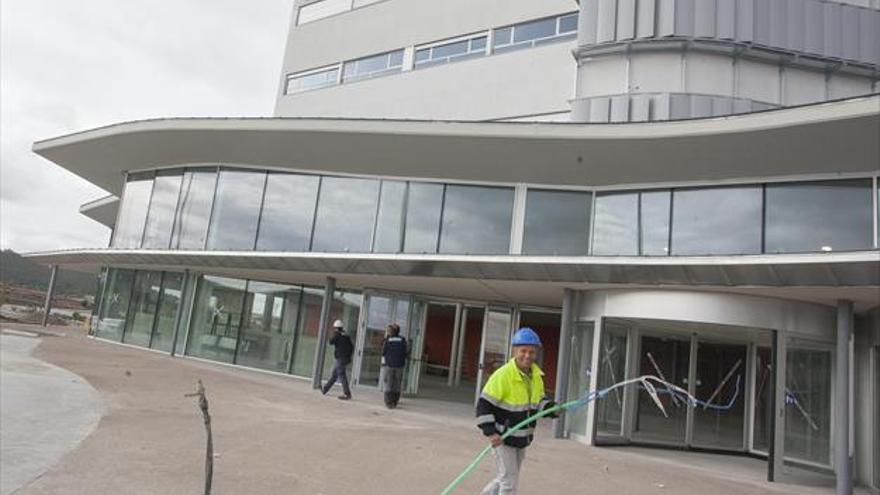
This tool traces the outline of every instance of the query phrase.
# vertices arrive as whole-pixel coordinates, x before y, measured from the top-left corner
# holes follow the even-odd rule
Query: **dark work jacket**
[[[401,336],[394,336],[392,337],[388,337],[384,340],[382,354],[385,365],[394,368],[401,368],[405,366],[407,355],[407,346],[406,339]]]
[[[334,354],[335,359],[344,363],[345,364],[350,364],[354,348],[351,338],[346,333],[336,332],[329,342],[335,347]]]

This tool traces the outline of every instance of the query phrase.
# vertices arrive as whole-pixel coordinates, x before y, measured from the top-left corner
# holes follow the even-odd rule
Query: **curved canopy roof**
[[[112,193],[120,194],[125,171],[196,163],[249,165],[306,171],[470,181],[598,186],[668,182],[716,181],[786,175],[876,171],[880,160],[877,138],[880,133],[880,95],[729,117],[664,122],[615,124],[477,122],[289,118],[197,118],[148,120],[122,123],[37,142],[33,151]]]

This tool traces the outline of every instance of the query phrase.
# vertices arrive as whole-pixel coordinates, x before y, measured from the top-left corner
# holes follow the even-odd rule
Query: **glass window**
[[[569,370],[569,378],[567,396],[565,400],[569,401],[585,397],[590,389],[590,381],[592,362],[593,322],[576,322],[573,327],[571,342],[571,362]],[[581,437],[585,437],[587,433],[587,407],[580,407],[568,411],[564,418],[568,432]],[[561,398],[556,398],[561,402]]]
[[[402,68],[403,53],[403,49],[350,61],[344,63],[343,68],[343,81],[346,82],[399,72]]]
[[[318,341],[318,332],[320,324],[320,316],[324,291],[320,289],[310,288],[304,288],[303,292],[300,318],[297,324],[292,373],[299,376],[310,377],[312,374]]]
[[[404,252],[411,253],[437,253],[444,188],[443,184],[410,183],[409,188],[406,217]]]
[[[157,173],[154,183],[143,241],[143,248],[160,249],[167,249],[169,246],[182,179],[182,171],[163,172]]]
[[[766,185],[766,252],[773,253],[859,250],[872,248],[873,220],[872,181],[868,179],[800,183],[772,184]]]
[[[229,250],[250,251],[254,249],[264,186],[267,173],[239,170],[220,170],[207,246],[211,250]]]
[[[108,269],[103,292],[99,320],[96,331],[98,337],[110,340],[121,341],[128,311],[134,277],[134,272],[130,270]]]
[[[530,47],[549,41],[569,39],[576,34],[577,26],[577,13],[566,14],[566,15],[526,22],[496,30],[493,45],[495,51],[502,51],[510,49]]]
[[[168,352],[171,351],[174,334],[174,325],[176,321],[177,314],[181,299],[181,294],[183,279],[183,273],[165,272],[162,283],[162,288],[158,306],[157,321],[155,325],[155,330],[151,344],[152,348]]]
[[[532,21],[524,23],[514,26],[513,43],[518,43],[553,36],[556,34],[557,22],[555,18]]]
[[[802,349],[790,349],[787,353],[787,363],[785,401],[785,457],[830,466],[831,409],[832,405],[831,388],[832,375],[831,370],[832,357],[829,351]]]
[[[674,190],[673,203],[672,240],[672,254],[679,255],[752,254],[761,253],[762,190],[760,186],[738,186],[701,189]]]
[[[597,389],[603,389],[626,379],[627,329],[624,325],[606,320],[602,330],[598,368]],[[610,436],[617,437],[622,435],[623,390],[617,388],[602,400],[596,401],[596,436]]]
[[[641,247],[640,254],[651,256],[664,256],[669,255],[670,209],[671,191],[650,191],[640,193],[640,206],[641,216],[640,220],[641,238]]]
[[[237,364],[286,373],[293,342],[293,330],[295,325],[301,289],[289,286],[264,282],[250,281],[247,286],[241,339],[236,360]]]
[[[773,388],[772,377],[771,349],[767,347],[757,347],[755,357],[755,375],[753,445],[754,450],[761,452],[768,452],[770,440],[770,432],[773,420],[772,395]]]
[[[203,276],[199,282],[186,350],[187,355],[229,363],[233,362],[242,316],[242,305],[246,281],[213,276]]]
[[[470,39],[470,52],[479,51],[485,51],[487,44],[487,37],[485,35]]]
[[[161,272],[153,271],[136,271],[134,286],[131,304],[123,338],[123,342],[145,347],[149,346],[161,287]]]
[[[323,177],[322,182],[312,250],[327,252],[356,252],[365,253],[370,251],[371,237],[377,206],[379,181],[375,180],[332,177]]]
[[[507,45],[511,43],[511,39],[513,31],[513,27],[506,27],[495,30],[494,42],[494,46],[497,47],[503,45]]]
[[[587,192],[539,190],[529,189],[527,195],[523,244],[523,254],[534,255],[586,255],[588,251],[588,243],[592,194]]]
[[[344,330],[351,338],[353,343],[357,342],[357,327],[359,316],[361,297],[359,293],[344,291],[336,291],[331,305],[330,318],[331,323],[338,319],[342,321]],[[334,360],[334,346],[327,345],[325,348],[324,367],[322,374],[325,380],[329,376],[333,368]],[[332,333],[333,329],[328,329],[328,337]],[[401,329],[403,332],[403,325]]]
[[[401,252],[402,230],[404,215],[404,207],[406,188],[406,182],[382,181],[381,188],[380,202],[374,237],[373,252],[394,253]]]
[[[338,81],[339,66],[329,68],[302,74],[295,74],[288,76],[285,92],[287,94],[292,94],[305,91],[336,85]]]
[[[351,0],[323,0],[305,5],[299,8],[297,19],[297,24],[303,24],[317,20],[347,11],[351,8]]]
[[[320,178],[317,176],[277,173],[270,172],[267,179],[265,195],[260,222],[257,244],[257,249],[267,251],[308,251],[311,236]]]
[[[578,23],[578,13],[574,13],[572,14],[566,15],[559,18],[559,34],[576,32]]]
[[[444,203],[440,245],[440,253],[463,254],[509,254],[510,237],[514,192],[511,188],[447,185]]]
[[[172,247],[178,249],[204,249],[215,189],[217,171],[213,169],[186,170],[183,177],[174,228],[172,234]]]
[[[114,229],[112,247],[117,248],[140,248],[153,184],[153,176],[151,172],[147,174],[133,174],[128,177],[119,209],[118,218]]]
[[[415,65],[417,68],[446,63],[452,61],[462,60],[485,55],[486,39],[485,35],[472,37],[435,45],[431,47],[417,50],[416,54]]]
[[[638,193],[597,193],[596,197],[592,254],[597,255],[638,255]]]

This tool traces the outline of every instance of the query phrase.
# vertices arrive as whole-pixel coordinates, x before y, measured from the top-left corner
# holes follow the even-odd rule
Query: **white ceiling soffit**
[[[189,164],[251,165],[305,171],[471,181],[598,186],[690,181],[718,181],[771,176],[876,171],[880,160],[877,138],[880,133],[880,95],[735,116],[666,122],[614,124],[428,121],[289,118],[218,118],[160,119],[122,123],[38,142],[33,145],[33,151],[114,194],[120,194],[124,171]]]
[[[114,228],[119,204],[119,198],[114,195],[109,195],[104,197],[88,202],[80,206],[79,211],[83,215],[104,225],[112,229]]]

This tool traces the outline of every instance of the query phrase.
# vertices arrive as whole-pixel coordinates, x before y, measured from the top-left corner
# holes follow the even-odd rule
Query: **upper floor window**
[[[297,24],[300,25],[327,17],[352,9],[352,0],[321,0],[319,1],[305,5],[299,8],[297,19]]]
[[[399,72],[402,70],[404,49],[400,49],[382,54],[362,58],[345,62],[343,66],[343,74],[342,78],[343,82],[349,82]]]
[[[333,67],[307,71],[308,72],[295,74],[288,76],[287,82],[285,90],[285,94],[289,94],[330,86],[337,84],[338,82],[339,66],[333,66]]]
[[[536,20],[496,29],[494,37],[493,48],[496,52],[520,48],[532,47],[544,42],[576,36],[578,13],[571,13],[560,16]]]
[[[415,67],[418,68],[447,63],[486,55],[487,35],[484,33],[481,34],[417,48],[415,54]]]

